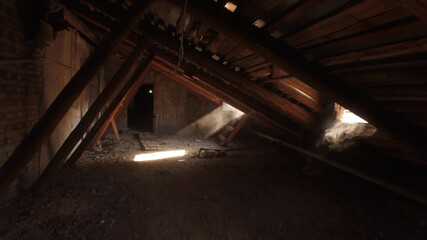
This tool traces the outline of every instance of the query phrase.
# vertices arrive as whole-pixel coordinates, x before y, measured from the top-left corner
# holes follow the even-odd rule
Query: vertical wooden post
[[[116,138],[117,142],[120,142],[120,138],[117,127],[116,123],[114,119],[114,117],[111,121],[110,125],[111,125],[113,131]]]
[[[79,160],[79,159],[88,146],[93,142],[98,133],[103,133],[108,126],[111,120],[113,119],[121,104],[124,100],[129,98],[130,93],[134,89],[138,89],[141,85],[145,78],[148,73],[148,68],[147,67],[153,58],[153,56],[149,56],[149,57],[142,61],[132,76],[126,84],[117,95],[109,106],[105,111],[97,122],[92,128],[68,160],[68,164],[72,164]]]
[[[75,128],[66,139],[50,162],[37,182],[37,185],[44,185],[45,181],[49,180],[50,176],[57,172],[61,167],[72,150],[96,118],[98,114],[106,104],[109,99],[127,76],[132,67],[135,65],[138,59],[149,45],[148,41],[143,39],[129,56],[122,64],[116,73],[93,103]]]
[[[128,107],[138,91],[142,82],[138,85],[136,87],[132,87],[126,95],[123,100],[118,106],[114,116],[111,120],[108,120],[108,124],[113,123],[115,115],[116,116],[120,116],[127,108]],[[90,143],[88,147],[90,148],[95,146],[97,142],[101,139],[105,132],[107,128],[106,126],[105,128],[101,128],[101,130],[97,132],[96,136],[93,139]],[[147,71],[144,73],[146,74],[149,72]]]
[[[23,140],[14,152],[0,170],[0,194],[4,193],[12,184],[14,180],[20,175],[25,167],[31,160],[50,136],[60,121],[77,98],[90,81],[99,71],[108,58],[114,51],[122,40],[126,37],[138,21],[142,18],[144,11],[153,0],[136,1],[129,11],[118,24],[114,27],[110,33],[92,53],[76,74],[72,78],[68,84],[64,88],[30,132]]]

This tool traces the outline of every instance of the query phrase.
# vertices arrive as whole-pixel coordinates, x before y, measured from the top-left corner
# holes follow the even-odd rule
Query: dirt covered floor
[[[120,144],[111,139],[104,140],[102,149],[88,151],[76,165],[64,168],[49,188],[37,197],[29,195],[13,200],[1,208],[0,223],[0,239],[10,240],[15,239],[210,239],[359,239],[427,239],[427,218],[423,208],[372,185],[322,165],[320,173],[309,177],[302,170],[306,162],[303,157],[285,151],[279,146],[263,145],[240,151],[229,152],[225,157],[207,158],[196,157],[181,159],[134,162],[133,157],[140,152],[141,145],[134,134],[123,135]],[[158,136],[154,141],[164,149],[186,149],[190,156],[196,155],[199,147],[219,148],[213,141],[171,136]],[[242,147],[264,141],[258,138],[244,143],[237,142],[233,147]]]

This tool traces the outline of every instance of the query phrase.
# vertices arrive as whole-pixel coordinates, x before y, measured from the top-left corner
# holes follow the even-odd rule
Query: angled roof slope
[[[230,96],[235,96],[265,117],[271,117],[277,123],[284,121],[282,125],[292,134],[306,137],[316,132],[329,110],[328,101],[336,101],[366,119],[378,128],[379,132],[370,142],[392,156],[425,164],[425,147],[424,136],[427,126],[427,81],[424,76],[427,63],[427,24],[422,17],[426,7],[422,5],[415,6],[404,1],[360,0],[294,1],[234,1],[238,8],[232,13],[223,7],[227,1],[189,0],[185,8],[185,0],[174,1],[155,1],[139,26],[121,47],[123,53],[128,54],[133,47],[137,38],[142,35],[155,42],[165,61],[171,63],[180,50],[179,36],[184,35],[184,57],[188,62],[185,68],[192,68],[194,79],[210,79],[212,88],[224,91]],[[89,27],[90,31],[101,37],[107,34],[113,24],[125,14],[132,1],[70,0],[64,0],[63,4]],[[223,82],[214,86],[217,81]]]

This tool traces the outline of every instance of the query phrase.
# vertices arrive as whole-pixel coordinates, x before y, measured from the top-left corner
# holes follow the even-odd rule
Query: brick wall
[[[2,165],[17,146],[22,139],[31,128],[37,121],[39,117],[39,105],[41,100],[42,86],[42,63],[40,60],[42,56],[41,50],[45,44],[45,40],[39,35],[29,36],[26,25],[28,18],[24,18],[28,12],[23,8],[19,7],[18,1],[10,0],[2,0],[0,3],[0,20],[1,24],[0,39],[0,59],[3,60],[0,65],[0,165]],[[30,60],[24,63],[10,64],[6,63],[4,59]],[[38,28],[48,31],[46,24],[40,24]],[[32,61],[30,59],[37,59]]]
[[[42,21],[44,12],[43,0],[28,1],[24,0],[1,0],[0,5],[0,137],[0,166],[3,165],[18,145],[37,122],[40,117],[54,99],[88,57],[93,48],[74,30],[66,30],[59,32],[54,35],[51,26]],[[102,71],[89,85],[67,113],[52,135],[47,143],[43,145],[39,154],[30,161],[25,170],[7,196],[0,196],[4,200],[14,195],[21,190],[28,188],[38,177],[69,134],[78,123],[96,97],[99,92],[99,82],[102,77]]]

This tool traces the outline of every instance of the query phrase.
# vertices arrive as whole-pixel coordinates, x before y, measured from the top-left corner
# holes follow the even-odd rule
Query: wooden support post
[[[115,114],[111,120],[107,120],[109,121],[105,128],[104,127],[97,133],[96,134],[92,141],[90,142],[89,147],[94,147],[96,144],[102,137],[107,129],[109,123],[113,121],[114,121],[114,117],[117,116],[119,116],[126,110],[138,91],[140,87],[140,85],[136,86],[138,87],[132,87],[126,95],[121,103],[120,103],[115,112]],[[147,70],[145,74],[149,72]]]
[[[78,142],[83,136],[91,124],[96,118],[98,114],[106,104],[108,100],[122,83],[125,78],[127,77],[130,70],[135,64],[140,56],[149,45],[148,41],[142,40],[132,53],[123,63],[112,79],[108,83],[104,89],[91,106],[75,128],[70,134],[52,159],[45,170],[36,183],[35,189],[42,188],[45,184],[45,182],[49,181],[55,173],[57,173],[65,162],[68,156]]]
[[[134,89],[139,89],[147,74],[149,69],[147,67],[153,58],[153,56],[149,56],[149,57],[143,60],[133,74],[124,87],[120,91],[105,111],[97,122],[92,128],[76,149],[71,156],[68,161],[69,164],[73,164],[78,161],[83,153],[90,145],[94,140],[98,133],[103,133],[108,126],[120,107],[121,103],[126,99],[129,98],[129,93]]]
[[[142,17],[145,9],[150,5],[151,1],[135,1],[134,5],[130,8],[129,13],[125,15],[121,22],[114,27],[110,33],[92,53],[76,74],[72,78],[69,82],[46,111],[39,121],[23,140],[0,170],[0,194],[3,194],[11,186],[13,182],[22,172],[25,167],[31,160],[50,136],[58,124],[65,115],[71,106],[89,82],[99,71],[108,58],[114,51],[122,40],[129,34],[134,26]]]
[[[250,116],[250,114],[245,114],[239,121],[232,131],[229,134],[226,138],[221,145],[225,147],[226,146],[231,142],[243,126],[249,118]]]
[[[120,142],[120,138],[116,124],[114,118],[111,120],[110,126],[111,125],[113,131],[116,138],[117,142]]]
[[[111,121],[110,125],[112,129],[114,134],[117,141],[118,142],[120,142],[120,138],[117,127],[115,119],[113,118]],[[107,102],[106,107],[107,109],[110,104],[109,102],[108,102]],[[99,117],[101,117],[102,113],[101,115],[101,112]]]

